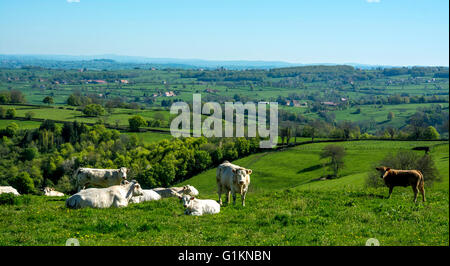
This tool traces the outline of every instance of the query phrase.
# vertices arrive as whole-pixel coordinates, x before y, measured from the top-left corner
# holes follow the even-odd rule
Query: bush
[[[6,116],[5,114],[6,118],[7,118],[11,119],[16,117],[16,112],[15,108],[10,108],[6,110]]]
[[[389,154],[376,165],[372,167],[372,171],[370,172],[366,181],[366,186],[371,187],[380,187],[385,185],[383,181],[380,177],[380,173],[376,171],[375,167],[380,166],[385,166],[393,169],[410,170],[418,170],[422,172],[426,186],[431,186],[433,182],[440,180],[439,174],[432,159],[431,155],[426,154],[422,156],[412,151],[400,151],[395,154]]]
[[[22,172],[12,180],[12,183],[13,187],[17,189],[19,193],[24,194],[28,194],[35,193],[36,191],[33,180],[27,172]]]
[[[2,193],[4,194],[0,194],[0,205],[13,205],[17,204],[17,196],[12,193]]]
[[[30,161],[37,157],[39,153],[38,154],[38,149],[34,147],[29,147],[31,148],[25,148],[22,153],[22,159],[25,160]]]
[[[103,107],[101,105],[97,104],[89,104],[85,106],[82,111],[86,116],[92,116],[92,117],[104,115],[105,111]]]
[[[31,120],[35,115],[35,113],[31,111],[29,111],[25,114],[25,118],[28,120]]]
[[[129,127],[131,131],[139,131],[139,128],[147,125],[147,121],[141,116],[140,115],[136,115],[128,119],[129,123]]]

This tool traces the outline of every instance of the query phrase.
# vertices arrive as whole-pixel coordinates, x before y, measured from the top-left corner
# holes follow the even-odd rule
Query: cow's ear
[[[384,170],[388,171],[392,169],[391,168],[387,168]]]
[[[190,200],[194,200],[196,198],[192,196],[190,199]]]
[[[252,174],[252,170],[250,169],[245,170],[247,171],[247,174]]]

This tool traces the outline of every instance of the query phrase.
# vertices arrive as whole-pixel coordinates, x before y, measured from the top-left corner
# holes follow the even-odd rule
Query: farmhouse
[[[164,96],[168,97],[172,97],[177,95],[172,91],[167,91],[169,92],[164,92]]]

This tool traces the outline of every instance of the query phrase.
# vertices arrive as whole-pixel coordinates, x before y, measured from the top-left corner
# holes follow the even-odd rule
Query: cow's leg
[[[422,181],[419,187],[419,189],[422,195],[423,202],[424,202],[426,201],[425,196],[424,185]]]
[[[221,197],[222,191],[222,187],[219,183],[218,186],[218,193],[217,191],[219,199],[219,204],[222,205],[222,201]]]
[[[231,203],[230,202],[231,192],[229,189],[227,192],[227,196],[226,194],[227,198],[227,204]]]
[[[391,195],[393,191],[393,186],[391,187],[389,187],[389,192],[388,199],[391,198]]]
[[[417,195],[419,190],[418,187],[418,183],[417,185],[413,185],[412,187],[414,194],[414,203],[416,203],[417,199]]]
[[[245,202],[246,192],[243,192],[243,194],[241,194],[242,206],[245,206]]]
[[[233,203],[234,206],[236,202],[236,192],[234,191],[232,191]]]

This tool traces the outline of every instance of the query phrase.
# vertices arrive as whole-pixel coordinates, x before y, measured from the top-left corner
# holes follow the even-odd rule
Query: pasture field
[[[34,106],[8,105],[0,105],[3,109],[16,108],[16,117],[25,117],[26,113],[33,112],[34,114],[33,118],[48,119],[64,121],[74,121],[90,123],[95,123],[100,119],[107,123],[115,125],[116,124],[122,126],[128,126],[128,119],[135,115],[139,115],[146,119],[155,119],[157,116],[167,123],[168,123],[170,115],[169,111],[162,108],[151,108],[144,110],[137,110],[118,108],[113,108],[111,113],[108,113],[103,116],[93,117],[87,117],[75,107],[60,106],[56,107]]]
[[[41,124],[40,122],[31,121],[27,121],[6,119],[0,119],[0,129],[2,129],[6,128],[9,124],[13,122],[17,124],[18,125],[20,129],[30,129],[39,128]]]
[[[346,147],[345,167],[339,179],[320,181],[314,181],[326,172],[319,159],[319,154],[325,143],[308,144],[282,150],[256,154],[238,160],[234,163],[253,170],[245,207],[241,207],[239,195],[235,206],[224,204],[219,214],[198,217],[183,215],[184,210],[178,199],[172,198],[132,205],[121,209],[88,209],[76,210],[66,209],[64,205],[65,198],[48,198],[41,196],[20,196],[14,205],[0,205],[0,245],[64,245],[67,238],[76,237],[82,245],[346,245],[363,246],[368,238],[377,238],[381,245],[449,245],[449,167],[448,163],[449,149],[448,142],[364,141],[335,143]],[[431,153],[443,181],[426,188],[427,202],[412,203],[413,194],[410,188],[395,188],[391,199],[386,199],[387,188],[368,188],[363,185],[367,174],[376,163],[388,153],[423,145],[431,146]],[[215,169],[210,169],[180,184],[192,184],[200,191],[200,198],[209,198],[217,200],[215,178]]]

